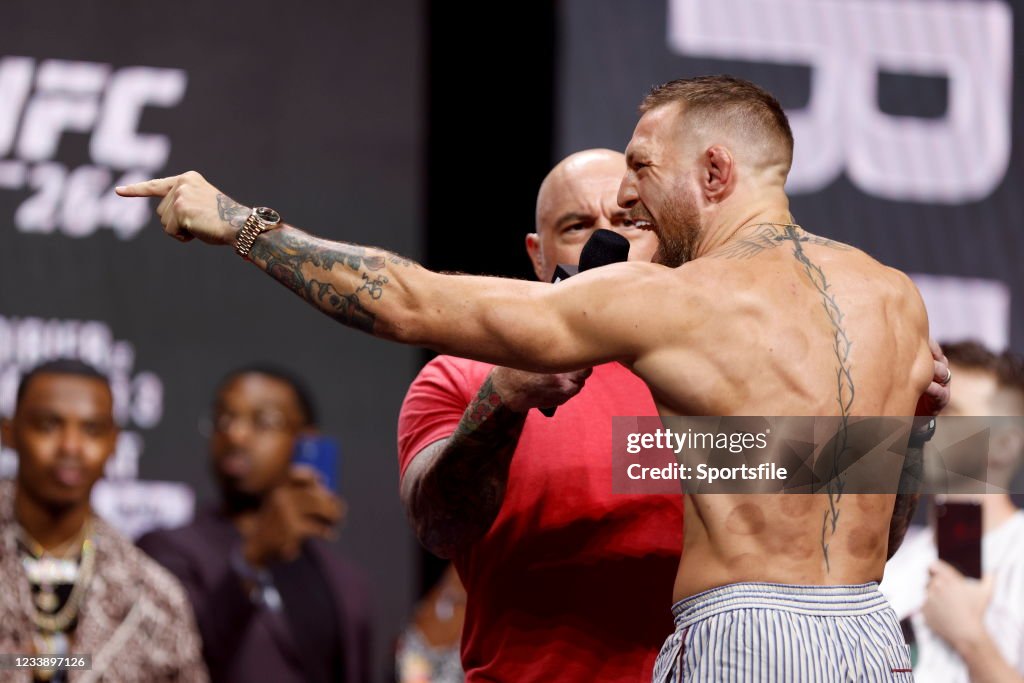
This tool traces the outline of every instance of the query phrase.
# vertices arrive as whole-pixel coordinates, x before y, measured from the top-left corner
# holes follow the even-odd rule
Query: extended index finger
[[[116,193],[121,196],[128,197],[140,197],[165,196],[173,187],[179,176],[153,179],[125,186],[119,186],[115,188]]]

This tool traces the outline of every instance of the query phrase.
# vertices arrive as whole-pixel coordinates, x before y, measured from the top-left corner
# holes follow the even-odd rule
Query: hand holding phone
[[[336,439],[322,435],[309,435],[300,437],[296,442],[293,458],[293,464],[306,466],[315,471],[318,475],[324,487],[335,494],[339,493],[340,448]]]
[[[940,498],[936,500],[935,510],[936,518],[936,541],[939,559],[950,564],[966,577],[980,579],[982,575],[982,511],[980,503],[970,502],[955,502]]]

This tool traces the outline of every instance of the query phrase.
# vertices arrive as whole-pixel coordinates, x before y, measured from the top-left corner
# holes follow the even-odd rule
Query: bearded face
[[[679,193],[666,201],[660,212],[662,216],[658,225],[659,246],[654,257],[653,262],[675,268],[694,258],[700,231],[700,216],[696,202],[682,187]]]

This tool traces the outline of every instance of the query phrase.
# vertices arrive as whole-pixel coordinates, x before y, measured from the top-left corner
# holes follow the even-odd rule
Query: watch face
[[[275,224],[281,221],[281,217],[279,213],[273,209],[266,207],[256,207],[255,211],[258,218],[268,224]]]

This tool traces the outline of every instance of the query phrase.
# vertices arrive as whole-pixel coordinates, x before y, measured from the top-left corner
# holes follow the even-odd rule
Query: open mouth
[[[642,230],[655,231],[657,227],[656,224],[651,221],[644,219],[636,219],[634,222],[634,226]]]

